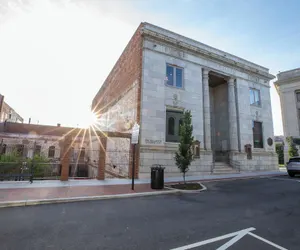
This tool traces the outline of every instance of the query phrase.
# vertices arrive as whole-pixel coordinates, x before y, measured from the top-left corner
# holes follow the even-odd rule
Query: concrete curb
[[[121,194],[112,195],[90,196],[77,197],[63,198],[44,199],[36,200],[24,200],[18,201],[4,202],[0,202],[0,208],[11,207],[29,206],[47,204],[65,203],[83,201],[101,200],[123,198],[131,198],[136,197],[153,196],[167,194],[171,194],[178,193],[178,191],[176,190],[167,190],[169,191],[165,191],[143,192],[139,193]]]
[[[166,186],[164,187],[171,190],[174,190],[180,193],[199,193],[203,191],[206,191],[207,190],[206,185],[205,187],[202,183],[198,182],[194,182],[200,184],[202,188],[203,189],[197,190],[183,190],[170,187]]]

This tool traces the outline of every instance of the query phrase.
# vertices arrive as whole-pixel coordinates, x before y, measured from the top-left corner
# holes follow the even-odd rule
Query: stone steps
[[[213,173],[214,174],[229,174],[238,173],[238,171],[237,170],[232,168],[229,164],[222,162],[215,162]]]

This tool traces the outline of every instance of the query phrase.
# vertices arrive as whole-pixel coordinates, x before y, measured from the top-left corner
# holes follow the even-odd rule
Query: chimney
[[[61,124],[59,123],[57,123],[57,127],[61,127]]]

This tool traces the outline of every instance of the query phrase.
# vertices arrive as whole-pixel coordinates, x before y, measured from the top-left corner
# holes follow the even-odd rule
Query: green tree
[[[277,144],[275,145],[276,147],[276,152],[278,156],[278,163],[280,164],[284,164],[284,154],[283,149],[284,145],[282,144]]]
[[[192,147],[194,139],[193,135],[193,131],[192,118],[191,111],[187,110],[185,111],[184,111],[182,123],[180,126],[179,131],[180,139],[178,149],[176,153],[174,158],[177,166],[180,170],[180,171],[183,175],[184,184],[185,182],[186,184],[185,177],[186,173],[189,169],[190,164],[193,160],[193,152]]]
[[[298,150],[295,143],[294,142],[292,137],[290,136],[291,137],[287,137],[286,139],[288,143],[289,148],[288,151],[290,157],[292,157],[299,156],[298,151]]]

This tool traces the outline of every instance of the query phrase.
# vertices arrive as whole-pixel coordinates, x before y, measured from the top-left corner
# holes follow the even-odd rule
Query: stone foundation
[[[182,175],[179,170],[175,163],[174,156],[177,149],[177,144],[171,145],[166,146],[149,147],[141,146],[140,153],[140,167],[139,178],[150,178],[150,169],[153,164],[159,164],[165,167],[165,177],[176,177]],[[276,153],[263,151],[259,152],[252,152],[252,159],[247,159],[247,154],[239,152],[233,152],[229,153],[229,162],[231,166],[239,171],[267,171],[278,170],[278,161]],[[200,150],[200,158],[195,159],[192,163],[186,176],[201,175],[208,175],[212,173],[212,169],[213,161],[212,152],[210,151]]]
[[[153,148],[149,148],[141,147],[140,152],[140,169],[139,178],[149,178],[151,169],[150,169],[153,164],[159,164],[165,167],[165,177],[181,176],[182,175],[179,170],[175,163],[174,156],[177,149],[177,145],[172,145],[170,146],[159,147]],[[200,158],[196,158],[192,163],[186,176],[205,174],[210,174],[212,170],[212,155],[211,151],[200,151]]]
[[[278,164],[278,159],[277,154],[273,152],[257,151],[253,151],[252,154],[252,159],[247,159],[247,153],[235,152],[230,153],[230,164],[233,168],[238,169],[241,171],[268,171],[277,170],[279,169]]]

